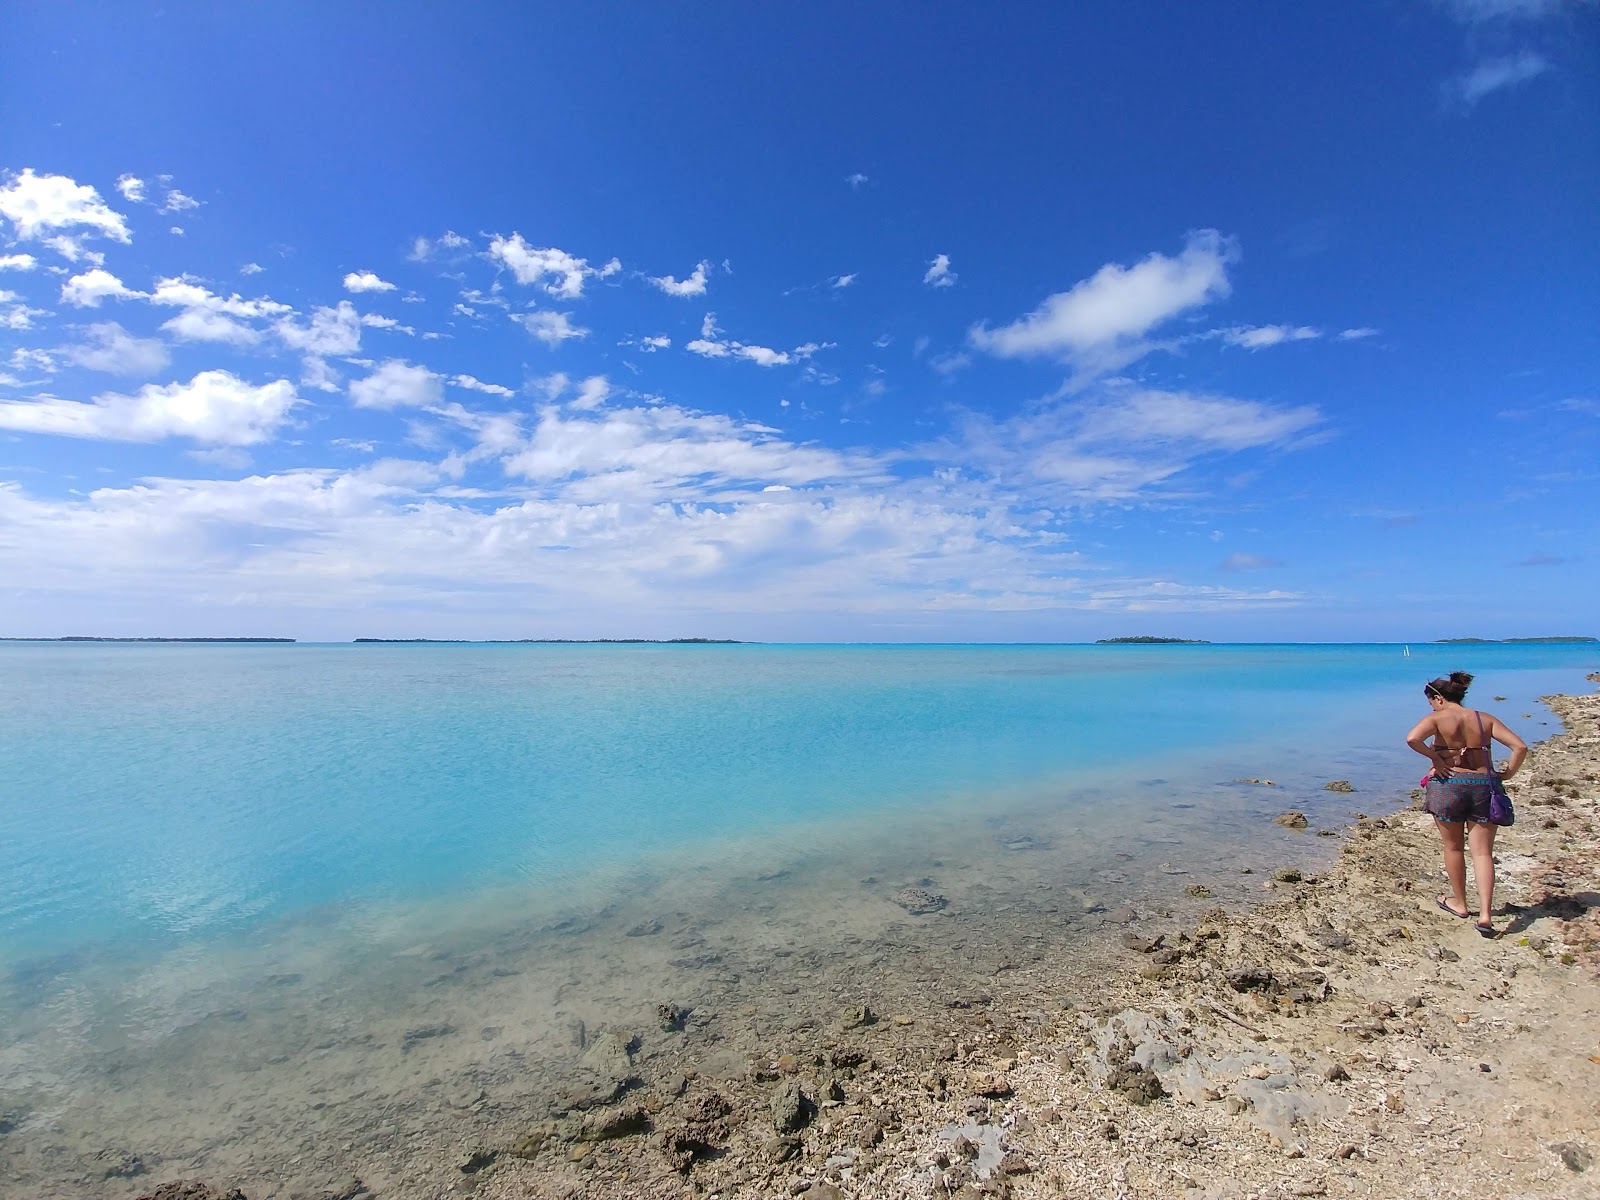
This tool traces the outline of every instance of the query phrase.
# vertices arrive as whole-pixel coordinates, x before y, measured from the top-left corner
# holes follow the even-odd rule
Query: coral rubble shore
[[[403,1160],[390,1152],[361,1160],[356,1130],[338,1175],[262,1187],[246,1178],[168,1184],[146,1195],[212,1200],[237,1183],[246,1196],[342,1200],[474,1195],[485,1200],[636,1197],[1027,1197],[1570,1196],[1600,1193],[1600,883],[1600,696],[1549,698],[1568,731],[1537,746],[1512,788],[1520,818],[1499,844],[1498,939],[1486,940],[1433,905],[1442,883],[1434,831],[1417,809],[1357,820],[1329,868],[1260,874],[1264,900],[1244,911],[1186,908],[1123,914],[1067,954],[1018,914],[1015,939],[996,937],[996,925],[938,948],[925,971],[891,984],[869,954],[847,964],[846,979],[775,960],[767,982],[783,1003],[749,1011],[662,1002],[648,1027],[577,1031],[570,1070],[536,1097],[481,1087],[470,1078],[446,1081],[453,1125],[417,1134]],[[401,1049],[420,1063],[450,1028],[412,1030]],[[947,922],[950,914],[902,902],[914,922]],[[1212,863],[1204,869],[1217,877],[1239,867]]]

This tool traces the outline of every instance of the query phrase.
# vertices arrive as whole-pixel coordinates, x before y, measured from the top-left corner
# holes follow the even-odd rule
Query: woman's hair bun
[[[1430,681],[1425,688],[1426,692],[1437,695],[1448,702],[1461,703],[1474,677],[1469,673],[1461,671],[1454,671],[1446,678],[1440,678]]]

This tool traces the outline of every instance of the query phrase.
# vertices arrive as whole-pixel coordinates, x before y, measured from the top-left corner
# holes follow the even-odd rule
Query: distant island
[[[686,638],[661,639],[627,638],[572,639],[558,638],[478,639],[386,638],[355,638],[354,644],[436,644],[459,645],[555,644],[568,645],[615,644],[708,644],[723,645],[746,644],[734,639]]]
[[[1581,644],[1598,642],[1600,638],[1589,636],[1551,636],[1547,637],[1536,637],[1491,639],[1468,637],[1438,639],[1435,644]]]
[[[1206,639],[1188,639],[1169,637],[1140,636],[1097,639],[1095,644],[1211,644]]]
[[[0,641],[11,642],[92,643],[294,643],[297,639],[278,637],[111,637],[79,635],[75,636],[26,638],[20,637],[0,637]]]

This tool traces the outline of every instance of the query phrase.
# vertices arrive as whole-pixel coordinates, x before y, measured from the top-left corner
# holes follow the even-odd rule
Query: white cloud
[[[855,273],[838,275],[833,280],[831,286],[836,289],[841,289],[849,287],[855,282],[858,277]]]
[[[222,313],[200,308],[187,309],[164,323],[161,328],[181,340],[189,342],[208,342],[240,346],[253,345],[260,341],[262,335],[257,331]]]
[[[352,383],[349,390],[353,403],[359,407],[390,409],[401,407],[425,407],[440,404],[443,400],[443,378],[425,367],[412,365],[400,360],[389,360],[377,367],[369,377]]]
[[[88,402],[48,398],[28,401],[0,401],[0,428],[89,439],[148,442],[177,436],[212,445],[250,445],[269,440],[299,400],[291,384],[282,380],[255,387],[222,370],[200,372],[188,384],[147,385],[133,396],[107,392]]]
[[[194,209],[200,207],[200,202],[188,196],[174,187],[168,191],[164,202],[158,210],[163,213],[172,213]]]
[[[279,337],[289,346],[315,356],[346,355],[353,354],[359,349],[362,326],[359,313],[349,301],[340,301],[336,307],[319,307],[314,310],[308,323],[302,326],[291,318],[280,319],[274,327]]]
[[[87,341],[81,345],[65,347],[60,352],[63,358],[81,367],[112,374],[139,377],[156,375],[170,364],[170,353],[159,339],[143,339],[131,335],[116,322],[91,325],[87,331]]]
[[[46,315],[45,310],[34,308],[21,301],[17,293],[10,291],[0,291],[0,328],[18,331],[33,329],[32,317]]]
[[[509,319],[521,325],[534,337],[551,347],[555,347],[565,340],[587,337],[589,330],[573,325],[568,314],[554,311],[540,311],[527,314],[511,314]]]
[[[342,390],[343,377],[323,359],[313,355],[305,357],[302,362],[301,386],[331,394],[336,394]]]
[[[145,182],[140,178],[131,174],[123,174],[116,180],[116,187],[126,200],[135,203],[142,203],[145,198]]]
[[[672,405],[607,410],[596,414],[544,409],[529,441],[504,463],[508,473],[546,482],[590,478],[580,490],[586,499],[616,489],[618,493],[696,486],[765,485],[775,482],[802,485],[833,479],[883,477],[876,460],[788,442],[767,427],[719,415],[698,413]]]
[[[948,255],[941,253],[932,260],[923,278],[923,283],[938,288],[954,286],[958,277],[950,268],[950,260]]]
[[[1469,108],[1491,93],[1512,87],[1537,77],[1550,69],[1552,65],[1540,54],[1526,50],[1517,54],[1492,59],[1481,63],[1472,70],[1445,84],[1445,97]]]
[[[1000,422],[974,413],[963,423],[959,444],[934,454],[970,470],[980,470],[1041,501],[1128,500],[1168,483],[1207,456],[1295,444],[1320,423],[1321,415],[1310,406],[1284,409],[1230,397],[1149,389],[1111,389],[1096,397],[1048,405]]]
[[[516,394],[513,389],[497,384],[483,382],[470,375],[458,374],[451,377],[449,382],[456,386],[475,391],[509,398]]]
[[[586,278],[606,278],[621,271],[621,264],[615,258],[599,269],[590,266],[587,260],[554,248],[537,248],[528,244],[518,232],[508,238],[497,236],[491,241],[488,252],[490,258],[510,269],[518,282],[527,285],[537,285],[549,294],[558,298],[571,299],[581,296]]]
[[[687,342],[685,350],[706,358],[740,358],[767,367],[790,364],[807,360],[819,350],[833,348],[833,343],[806,343],[790,351],[782,351],[759,345],[748,344],[722,337],[712,313],[706,313],[702,323],[701,337]]]
[[[62,286],[60,299],[77,307],[98,307],[103,299],[144,298],[144,294],[129,289],[115,276],[101,268],[95,268],[84,273],[70,277]]]
[[[858,190],[863,186],[869,183],[870,179],[867,175],[858,172],[845,177],[845,182],[854,190]]]
[[[92,186],[78,184],[69,177],[53,175],[39,176],[29,167],[0,188],[0,213],[11,221],[16,237],[22,240],[43,239],[71,260],[76,260],[63,247],[82,254],[81,246],[73,238],[53,239],[45,236],[62,230],[80,230],[83,236],[100,236],[123,243],[131,241],[125,218],[107,207],[96,190]]]
[[[570,408],[586,411],[592,411],[602,406],[611,394],[611,387],[605,376],[597,375],[585,379],[580,383],[577,394],[568,404]]]
[[[640,337],[636,342],[630,341],[621,344],[634,345],[644,353],[653,353],[660,350],[670,348],[672,342],[669,337],[662,335]]]
[[[172,226],[168,231],[174,236],[185,236],[185,230],[182,228],[177,226]]]
[[[678,297],[695,297],[704,295],[707,290],[707,274],[710,264],[701,260],[689,277],[681,281],[670,275],[658,277],[648,277],[649,282],[664,293]]]
[[[344,290],[354,293],[383,292],[396,290],[396,285],[381,278],[372,271],[350,272],[343,277]]]
[[[10,254],[8,255],[0,255],[0,270],[32,271],[37,265],[37,259],[31,254]]]
[[[452,252],[459,251],[470,245],[470,239],[448,230],[434,241],[420,236],[415,239],[408,257],[411,261],[419,262],[428,260],[440,251]]]
[[[991,330],[984,324],[975,325],[969,333],[974,346],[1001,357],[1053,356],[1073,362],[1080,370],[1107,369],[1128,363],[1152,348],[1141,340],[1152,328],[1184,311],[1229,295],[1230,289],[1226,266],[1238,256],[1235,246],[1212,229],[1191,234],[1183,251],[1175,259],[1155,252],[1130,268],[1110,262],[1065,292],[1052,295],[1036,310],[1011,324]]]
[[[1363,339],[1378,335],[1380,331],[1370,327],[1359,327],[1342,330],[1338,335],[1338,341],[1350,341]]]
[[[1225,344],[1254,350],[1289,342],[1318,339],[1323,335],[1320,329],[1303,326],[1270,325],[1251,327],[1233,327],[1219,331]]]
[[[247,276],[255,275],[263,272],[266,269],[258,263],[254,262],[250,262],[243,265],[240,269],[240,274]]]
[[[236,293],[227,297],[212,293],[193,276],[186,275],[158,279],[149,298],[152,304],[198,310],[247,319],[280,316],[294,311],[289,305],[266,299],[245,300]]]

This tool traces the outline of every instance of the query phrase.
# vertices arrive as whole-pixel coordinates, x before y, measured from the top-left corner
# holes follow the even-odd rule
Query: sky
[[[1591,0],[1309,0],[1305,4],[1029,3],[380,4],[64,3],[0,7],[0,636],[720,637],[786,641],[1073,641],[1142,634],[1244,641],[1600,634],[1600,5]]]

